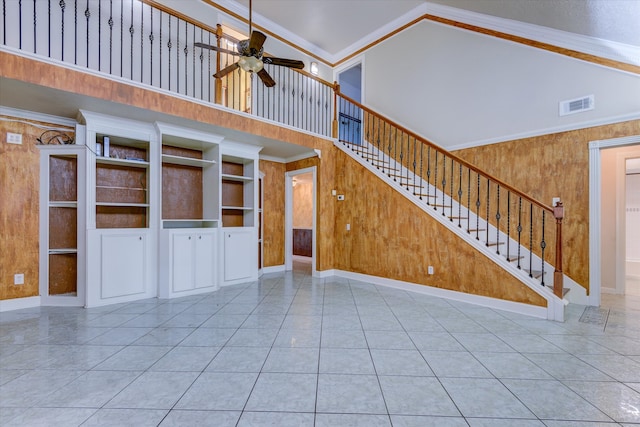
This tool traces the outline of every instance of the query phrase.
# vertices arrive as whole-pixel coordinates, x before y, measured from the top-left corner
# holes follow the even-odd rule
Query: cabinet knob
[[[191,240],[191,236],[189,236],[188,239]]]
[[[139,240],[142,240],[143,239],[141,235],[139,238]]]
[[[200,239],[202,239],[202,236],[197,237]]]

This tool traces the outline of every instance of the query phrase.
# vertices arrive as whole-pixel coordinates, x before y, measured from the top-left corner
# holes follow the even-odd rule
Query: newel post
[[[562,259],[562,220],[564,216],[564,210],[562,202],[558,201],[553,208],[554,216],[556,220],[556,256],[554,276],[554,294],[561,299],[563,296],[563,282]]]
[[[332,125],[332,136],[333,138],[337,138],[339,137],[338,132],[338,121],[337,117],[338,115],[337,102],[338,94],[340,90],[340,86],[338,82],[334,82],[334,98],[333,113],[334,113]]]
[[[214,78],[215,87],[214,92],[215,90],[215,98],[214,102],[217,104],[222,104],[222,80],[219,78]],[[217,47],[221,47],[221,39],[223,36],[223,30],[221,25],[217,23],[216,34],[216,43]],[[221,57],[220,52],[216,51],[216,73],[220,71],[221,67]]]

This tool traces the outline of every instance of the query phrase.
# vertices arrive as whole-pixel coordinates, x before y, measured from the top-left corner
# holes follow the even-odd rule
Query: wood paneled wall
[[[336,230],[335,269],[350,271],[479,295],[542,306],[547,305],[544,299],[504,271],[434,220],[398,192],[370,173],[341,151],[338,156],[336,169],[342,171],[337,177],[338,194],[345,194],[345,201],[336,201],[335,226]],[[427,275],[429,265],[434,267],[435,275]],[[346,230],[347,223],[351,225],[351,231]]]
[[[3,116],[0,122],[0,300],[34,296],[39,295],[39,199],[40,173],[39,152],[36,139],[43,133],[45,129],[18,121],[11,121],[12,118]],[[22,134],[23,143],[19,145],[5,143],[7,131]],[[24,285],[14,285],[14,274],[24,273]],[[39,123],[44,126],[61,127],[58,125]],[[73,129],[66,133],[72,137]]]
[[[456,154],[489,173],[521,190],[539,200],[550,205],[553,197],[560,197],[564,203],[565,215],[563,222],[563,272],[589,291],[589,157],[588,142],[640,134],[640,120],[631,121],[505,142],[457,151]]]

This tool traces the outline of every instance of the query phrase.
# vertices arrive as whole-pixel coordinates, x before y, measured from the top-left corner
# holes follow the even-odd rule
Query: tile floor
[[[640,298],[604,298],[603,309],[584,317],[585,307],[569,305],[566,323],[552,322],[338,278],[312,279],[306,264],[294,273],[265,276],[258,282],[225,288],[215,293],[171,300],[148,300],[99,308],[42,308],[0,313],[0,424],[4,426],[332,426],[603,426],[640,424]]]

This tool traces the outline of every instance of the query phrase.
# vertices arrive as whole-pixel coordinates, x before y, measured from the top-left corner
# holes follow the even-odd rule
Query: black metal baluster
[[[529,229],[530,227],[529,244],[529,277],[533,277],[532,270],[533,247],[533,204],[530,203],[530,224]]]
[[[427,192],[426,194],[427,198],[426,203],[427,201],[427,205],[430,205],[430,193],[431,183],[430,179],[431,173],[431,146],[428,146],[427,153],[427,173],[426,171],[427,179]],[[434,194],[435,196],[435,191]]]
[[[467,233],[470,234],[471,216],[471,202],[470,204],[471,197],[471,169],[467,168],[468,173],[467,192],[467,204],[466,209],[467,217]]]
[[[510,251],[510,210],[511,212],[510,197],[511,191],[508,191],[507,196],[507,235],[506,244],[507,242],[506,255],[506,256],[509,261],[511,256]]]
[[[19,0],[18,6],[19,10],[18,9],[19,15],[19,19],[18,17],[19,23],[18,21],[19,27],[19,48],[21,51],[22,47],[22,0]]]
[[[490,215],[490,181],[491,180],[487,179],[487,196],[486,217],[486,246],[489,246],[489,227],[490,223],[489,219]]]
[[[48,0],[48,57],[51,57],[51,0]],[[5,7],[5,0],[3,0],[3,21],[5,25],[5,34],[4,34],[6,40],[6,27],[6,26]]]
[[[77,57],[78,51],[77,53],[78,43],[78,15],[77,11],[78,5],[78,0],[74,0],[74,64],[78,65],[77,64]]]
[[[450,199],[450,206],[449,204],[450,211],[449,218],[450,216],[450,221],[453,222],[453,209],[454,193],[453,188],[454,190],[454,160],[455,159],[451,158],[450,173],[450,191],[449,195]],[[444,214],[444,210],[443,208],[443,212]]]
[[[413,139],[413,160],[412,164],[413,168],[413,191],[414,195],[416,194],[417,186],[416,168],[417,166],[417,145],[416,147],[417,142],[415,136]]]
[[[500,234],[500,227],[499,229],[501,216],[500,211],[500,186],[498,183],[497,190],[497,194],[496,215],[496,252],[499,256],[500,252],[500,237],[499,232]]]
[[[3,44],[6,44],[6,0],[3,0]],[[50,2],[49,5],[49,21],[51,16],[50,9]],[[49,40],[51,39],[50,30],[50,24],[49,27]],[[50,46],[49,48],[49,53],[50,51]]]
[[[479,211],[481,205],[480,198],[480,193],[481,185],[480,174],[476,172],[477,176],[477,188],[476,209],[476,240],[479,240],[479,220],[480,216]]]
[[[86,25],[86,33],[87,31],[86,38],[86,67],[89,68],[89,57],[90,35],[90,28],[89,30],[90,18],[91,14],[89,8],[89,0],[87,0],[86,5],[85,11]]]
[[[64,0],[60,0],[59,2],[59,6],[61,7],[61,54],[61,59],[64,63],[64,45],[65,47],[64,38],[64,27],[65,19],[64,21],[66,4]]]
[[[442,215],[445,216],[446,202],[446,183],[447,185],[446,176],[446,171],[447,159],[445,154],[443,153],[442,181]]]
[[[140,18],[141,16],[140,29],[140,49],[141,47],[140,54],[140,82],[143,83],[144,81],[144,12],[145,4],[141,4],[141,13]]]
[[[434,210],[437,210],[437,204],[438,200],[437,196],[438,180],[438,158],[439,152],[436,148],[435,153],[435,162],[434,183],[434,194],[435,198],[434,199],[435,201],[434,206]]]
[[[523,229],[521,220],[522,210],[522,198],[523,197],[519,196],[518,217],[518,224],[517,229],[518,235],[517,258],[517,268],[521,270],[521,233]]]
[[[171,91],[171,56],[172,58],[171,51],[172,47],[171,36],[171,24],[172,22],[171,15],[168,15],[168,32],[169,32],[167,44],[168,50],[168,55],[167,53],[168,61],[168,90]]]
[[[545,286],[544,276],[545,272],[544,273],[545,267],[545,255],[544,257],[546,247],[545,234],[545,217],[546,211],[542,209],[542,238],[540,246],[541,246],[541,286]]]
[[[134,35],[135,31],[133,23],[134,21],[134,9],[133,0],[131,3],[131,15],[130,13],[131,18],[129,30],[130,36],[130,79],[134,81],[133,67],[134,69],[133,63],[133,59]]]
[[[154,34],[154,30],[153,19],[154,17],[153,8],[150,13],[150,29],[151,27],[150,33],[148,37],[150,42],[150,85],[153,86],[153,84],[154,78],[153,80],[154,74],[153,60]]]
[[[184,70],[185,80],[184,84],[185,88],[185,95],[188,95],[188,56],[189,51],[188,46],[188,24],[189,23],[185,22],[185,35],[183,53],[184,51]]]
[[[462,203],[461,198],[463,194],[462,185],[462,179],[463,173],[462,169],[462,165],[460,162],[459,167],[459,179],[458,200],[458,227],[461,228],[461,211]]]
[[[159,54],[158,52],[159,58],[159,87],[162,88],[163,81],[162,78],[162,72],[163,68],[162,63],[162,58],[163,46],[162,41],[163,17],[164,13],[162,12],[160,13],[159,22]]]
[[[108,25],[110,29],[109,44],[109,74],[112,74],[113,52],[113,27],[114,23],[113,16],[113,0],[110,0],[110,16],[108,21]]]
[[[33,37],[34,41],[33,52],[37,54],[37,25],[36,4],[36,0],[33,0]]]
[[[120,3],[121,8],[120,15],[120,74],[121,78],[123,76],[124,56],[123,51],[124,53],[124,35],[123,37],[124,20],[123,15],[124,17],[124,3],[122,0]]]
[[[419,199],[422,200],[423,194],[424,185],[423,172],[423,151],[424,145],[421,141],[420,146],[420,174],[419,176],[420,182]]]
[[[97,70],[100,71],[102,70],[101,57],[101,44],[102,36],[101,38],[102,18],[102,2],[98,2],[98,65]]]

